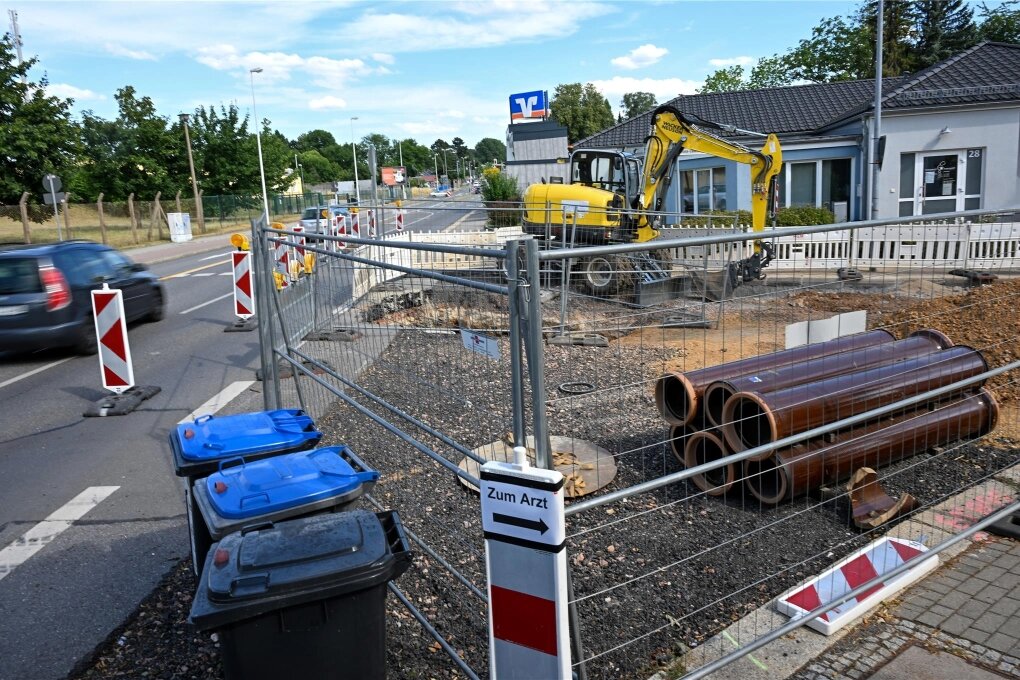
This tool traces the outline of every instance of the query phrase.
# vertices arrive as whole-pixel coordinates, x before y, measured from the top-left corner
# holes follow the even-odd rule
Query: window
[[[815,206],[817,197],[816,188],[816,182],[817,162],[808,163],[789,163],[790,175],[790,206],[802,205]]]
[[[980,208],[982,198],[984,148],[972,148],[964,150],[908,153],[901,155],[900,169],[899,216],[932,214]]]
[[[778,196],[778,207],[793,206],[803,206],[824,207],[832,211],[839,222],[851,218],[850,208],[852,193],[852,158],[836,158],[822,160],[785,163],[783,168],[777,176],[776,192]]]
[[[713,168],[694,170],[681,171],[681,212],[689,214],[699,214],[711,211],[724,211],[728,209],[726,185],[726,167]]]

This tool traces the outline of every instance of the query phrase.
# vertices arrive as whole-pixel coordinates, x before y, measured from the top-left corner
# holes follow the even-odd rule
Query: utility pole
[[[354,121],[360,119],[357,117],[351,117],[350,120],[352,140],[352,151],[354,170],[356,201],[356,205],[360,206],[360,195],[358,174],[355,139],[354,134]]]
[[[874,114],[871,151],[872,150],[871,210],[870,219],[878,219],[879,211],[879,157],[881,134],[882,67],[883,61],[884,0],[878,0],[878,7],[876,33],[876,68],[874,98]]]
[[[12,9],[8,11],[11,27],[11,32],[18,62],[19,67],[23,64],[22,41],[20,34],[17,18],[17,11]],[[27,85],[27,74],[22,73],[21,80],[23,85]],[[26,98],[29,96],[26,93]]]
[[[407,182],[407,178],[406,167],[405,169],[402,158],[402,143],[398,139],[398,143],[399,163],[401,168],[404,168],[404,180],[401,184],[400,188],[401,190],[401,200],[405,200],[405,186]]]
[[[205,234],[204,211],[201,196],[198,189],[196,176],[193,159],[188,122],[190,114],[182,113],[178,115],[184,129],[188,154],[189,166],[195,204],[196,214],[199,226],[200,232]]]

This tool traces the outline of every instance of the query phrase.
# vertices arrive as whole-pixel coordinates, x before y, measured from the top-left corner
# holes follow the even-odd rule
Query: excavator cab
[[[640,190],[640,165],[638,160],[633,154],[603,150],[581,149],[571,153],[571,184],[587,186],[613,192],[624,197],[627,205],[632,205]]]

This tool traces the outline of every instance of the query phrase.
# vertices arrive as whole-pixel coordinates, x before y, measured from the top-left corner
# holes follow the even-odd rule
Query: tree
[[[293,145],[296,151],[305,151],[314,150],[322,154],[324,150],[337,146],[336,140],[333,134],[325,130],[319,129],[315,129],[299,135]]]
[[[613,125],[615,120],[608,100],[591,84],[572,83],[557,86],[550,107],[553,118],[568,129],[568,142],[572,144],[579,140],[595,134]]]
[[[1020,9],[1014,9],[1019,3],[1015,0],[1010,0],[993,9],[989,8],[984,2],[980,6],[981,21],[978,27],[979,39],[1010,43],[1020,43]]]
[[[317,150],[308,150],[300,153],[298,159],[301,166],[301,172],[305,183],[310,184],[315,184],[335,181],[340,175],[338,168]]]
[[[778,55],[760,58],[751,71],[747,84],[749,89],[761,89],[788,86],[792,81],[789,69],[784,58]]]
[[[747,89],[743,79],[744,68],[738,64],[730,67],[720,69],[711,74],[707,77],[704,85],[696,91],[699,94],[737,91]]]
[[[476,145],[474,149],[474,157],[477,163],[484,165],[492,164],[494,158],[503,161],[506,159],[506,145],[501,141],[494,138],[482,138]]]
[[[63,174],[76,163],[78,133],[70,115],[71,100],[48,96],[44,88],[48,83],[45,78],[38,82],[20,81],[37,61],[33,58],[19,65],[9,34],[0,38],[0,204],[16,204],[25,190],[36,196],[41,192],[43,176],[52,172]]]
[[[814,82],[826,82],[867,78],[873,77],[874,34],[858,21],[856,17],[832,17],[823,19],[819,25],[813,28],[811,37],[800,40],[798,45],[783,57],[792,79]]]
[[[623,94],[621,105],[624,118],[629,119],[656,107],[657,101],[653,93],[645,92],[633,92]]]
[[[917,27],[916,68],[925,68],[950,57],[976,44],[978,37],[978,31],[973,19],[973,11],[961,0],[920,0],[917,4]]]

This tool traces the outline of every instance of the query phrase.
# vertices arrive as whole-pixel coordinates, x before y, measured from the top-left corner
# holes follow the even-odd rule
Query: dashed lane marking
[[[79,519],[117,490],[120,486],[97,486],[87,488],[77,496],[33,527],[19,538],[0,551],[0,580],[1,580],[47,545]]]
[[[165,280],[184,277],[194,273],[200,271],[213,267],[231,263],[229,259],[219,261],[215,262],[178,273],[165,276],[160,278],[160,280]]]
[[[216,413],[232,400],[253,385],[255,381],[238,381],[229,385],[197,408],[184,418],[177,424],[182,424],[193,421],[197,417],[203,415],[208,415]]]
[[[234,292],[230,292],[213,299],[192,307],[182,311],[179,313],[182,315],[186,314],[209,305],[224,299],[232,296]]]
[[[34,369],[0,383],[0,388],[5,387],[21,380],[49,369],[65,362],[69,361],[74,357],[69,357],[63,359],[57,360]]]

